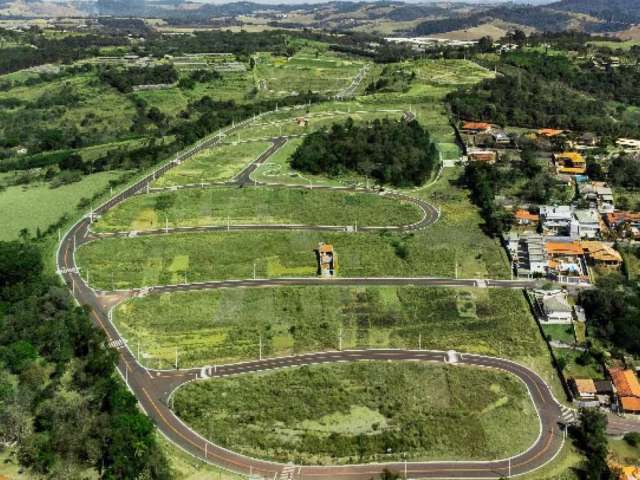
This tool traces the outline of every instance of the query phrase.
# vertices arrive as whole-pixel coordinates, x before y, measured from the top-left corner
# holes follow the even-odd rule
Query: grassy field
[[[372,233],[280,232],[228,232],[103,240],[85,245],[79,250],[77,258],[81,267],[91,269],[92,282],[99,288],[120,288],[184,282],[185,276],[189,282],[219,279],[251,278],[254,272],[260,278],[267,278],[316,275],[316,260],[314,250],[319,242],[333,243],[336,249],[339,263],[338,276],[436,276],[476,278],[509,278],[508,262],[498,240],[487,237],[480,228],[482,221],[476,208],[470,204],[467,191],[456,185],[458,170],[448,168],[442,179],[429,189],[418,189],[414,193],[442,207],[442,215],[439,221],[425,230],[409,234]]]
[[[472,277],[488,276],[482,253],[468,253],[465,258],[456,258],[455,253],[462,242],[453,246],[434,242],[430,234],[424,231],[413,234],[367,233],[344,233],[303,231],[235,232],[231,231],[202,234],[179,234],[168,236],[128,238],[110,238],[81,246],[77,256],[80,267],[92,269],[92,283],[99,288],[110,288],[113,274],[116,287],[125,288],[184,282],[185,274],[190,282],[220,279],[239,279],[253,277],[254,269],[258,278],[307,277],[317,275],[315,250],[320,242],[333,244],[338,256],[338,275],[345,277],[371,276],[375,277],[394,276],[453,276],[457,263],[459,272],[480,274]]]
[[[19,186],[9,187],[0,193],[0,209],[2,213],[2,229],[0,229],[0,240],[8,240],[15,239],[22,228],[27,228],[31,234],[35,234],[37,228],[44,230],[50,225],[56,222],[64,214],[72,215],[81,198],[90,198],[97,192],[107,188],[110,180],[116,179],[122,172],[104,172],[84,177],[81,181],[53,189],[46,184],[39,183],[31,184],[25,187]]]
[[[272,223],[331,225],[385,226],[411,224],[422,219],[422,212],[411,203],[404,203],[378,195],[346,192],[299,189],[277,189],[266,187],[226,188],[183,190],[175,192],[137,196],[110,211],[94,225],[94,229],[102,232],[151,229],[165,226],[165,218],[169,226],[215,225],[237,224]],[[162,202],[170,200],[171,204],[167,209]]]
[[[455,349],[519,359],[528,364],[549,358],[521,292],[492,290],[413,287],[323,287],[282,287],[263,289],[223,289],[214,291],[164,294],[132,299],[121,305],[114,312],[114,322],[135,352],[140,342],[141,360],[146,366],[170,368],[175,360],[175,347],[179,347],[181,366],[199,366],[258,358],[261,336],[264,355],[276,356],[338,348],[341,330],[343,348],[384,347]]]
[[[204,182],[219,182],[228,180],[239,173],[269,147],[269,142],[252,142],[251,143],[229,144],[217,146],[203,150],[180,165],[172,169],[155,181],[153,187],[165,187]]]
[[[526,450],[537,437],[539,428],[537,417],[525,387],[516,378],[500,372],[472,368],[409,363],[372,362],[326,366],[313,366],[290,370],[189,384],[177,392],[174,407],[177,414],[209,439],[252,456],[307,464],[376,462],[401,458],[405,452],[409,460],[486,460],[506,457]],[[285,391],[288,402],[281,401]]]
[[[283,96],[305,92],[309,90],[326,94],[335,93],[348,86],[359,70],[364,65],[363,61],[345,57],[326,51],[319,51],[318,49],[306,48],[298,52],[292,58],[279,57],[266,53],[261,53],[254,56],[256,63],[253,73],[256,86],[259,92],[259,96]]]
[[[616,463],[626,465],[636,465],[640,466],[640,446],[633,447],[624,440],[609,439],[609,447],[612,458]]]
[[[613,50],[622,50],[626,51],[630,50],[634,46],[640,45],[640,40],[636,39],[632,39],[634,40],[629,40],[617,42],[613,41],[594,41],[588,42],[588,44],[597,47],[604,47],[609,48]]]

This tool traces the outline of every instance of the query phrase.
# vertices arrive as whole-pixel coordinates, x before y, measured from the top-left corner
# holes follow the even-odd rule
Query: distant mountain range
[[[390,0],[371,2],[349,1],[334,1],[318,3],[295,3],[291,0],[269,0],[232,2],[193,0],[0,0],[0,16],[85,16],[102,15],[148,17],[169,19],[172,23],[210,24],[218,26],[267,25],[271,27],[324,29],[349,31],[378,32],[385,35],[437,35],[450,34],[455,38],[471,38],[486,35],[499,36],[516,27],[527,31],[557,31],[569,29],[600,33],[625,31],[640,23],[640,0],[516,0],[505,2],[487,0],[443,1],[420,2],[412,0],[405,2]]]

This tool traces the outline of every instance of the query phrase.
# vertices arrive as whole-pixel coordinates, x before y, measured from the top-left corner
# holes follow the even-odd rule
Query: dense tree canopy
[[[93,326],[85,309],[75,306],[66,289],[58,286],[56,281],[42,276],[42,260],[37,246],[26,240],[0,243],[0,426],[0,443],[16,447],[20,463],[47,478],[79,478],[78,473],[93,469],[104,479],[141,478],[170,479],[167,463],[157,445],[152,424],[138,409],[135,399],[115,375],[116,352],[106,347],[105,335]]]
[[[580,291],[580,303],[585,309],[591,331],[599,337],[613,345],[634,354],[640,354],[640,289],[637,285],[627,284],[621,276],[614,275],[601,278],[597,283],[596,288]]]
[[[429,178],[437,161],[437,150],[427,131],[415,120],[410,122],[387,120],[377,120],[364,125],[356,125],[350,117],[344,124],[334,124],[330,129],[318,131],[308,135],[292,157],[291,164],[294,168],[315,174],[323,173],[334,176],[349,172],[372,177],[381,184],[391,184],[395,186],[419,185]]]

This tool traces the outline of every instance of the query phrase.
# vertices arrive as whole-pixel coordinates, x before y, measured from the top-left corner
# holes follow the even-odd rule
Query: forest
[[[19,241],[0,242],[0,441],[4,445],[15,445],[19,463],[37,474],[52,478],[73,478],[92,469],[104,479],[130,478],[171,479],[168,464],[157,444],[153,424],[138,408],[136,400],[115,374],[116,352],[107,348],[104,333],[92,326],[87,309],[75,306],[67,290],[45,274],[39,246],[24,233]]]
[[[549,80],[542,76],[521,70],[508,72],[494,79],[486,80],[475,86],[468,89],[461,89],[452,93],[447,97],[453,111],[459,118],[488,121],[502,125],[508,125],[532,128],[544,127],[593,132],[601,136],[612,137],[624,136],[635,137],[640,135],[640,129],[637,124],[612,118],[612,113],[604,102],[571,88],[563,83]]]
[[[307,136],[292,157],[291,164],[293,168],[314,174],[323,173],[332,176],[337,176],[347,173],[354,173],[371,177],[381,184],[390,184],[394,186],[417,186],[425,182],[430,176],[437,163],[437,150],[429,135],[417,121],[406,122],[402,121],[378,120],[362,125],[355,124],[349,117],[343,124],[335,124],[329,129],[320,130]]]
[[[124,69],[112,67],[106,67],[101,69],[99,73],[100,79],[123,93],[127,93],[132,91],[134,86],[140,85],[161,84],[172,84],[178,80],[178,74],[175,68],[172,64],[162,64],[149,67],[132,67]]]
[[[24,35],[20,35],[0,28],[0,38],[11,38],[22,43],[10,48],[3,48],[0,57],[0,75],[47,63],[69,63],[98,54],[98,47],[110,46],[129,45],[126,37],[99,35],[71,35],[59,39],[49,38],[35,29]]]

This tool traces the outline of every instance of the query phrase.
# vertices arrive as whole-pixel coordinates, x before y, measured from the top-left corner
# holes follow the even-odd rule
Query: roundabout
[[[564,434],[559,423],[562,417],[562,411],[549,386],[532,370],[510,360],[461,352],[401,349],[375,349],[320,352],[187,369],[157,370],[142,367],[111,320],[112,308],[127,298],[148,293],[247,287],[266,287],[284,285],[341,285],[352,286],[381,285],[468,286],[484,288],[523,288],[533,285],[530,281],[459,279],[420,277],[341,277],[329,280],[318,278],[237,279],[145,287],[114,291],[94,290],[81,278],[75,257],[76,249],[84,244],[110,236],[129,237],[132,233],[97,234],[90,231],[93,221],[127,199],[149,191],[152,182],[202,149],[218,142],[221,137],[217,136],[195,146],[112,198],[75,224],[62,238],[56,256],[58,271],[78,303],[87,306],[96,325],[105,331],[109,345],[117,350],[119,357],[118,370],[144,410],[167,438],[194,456],[239,474],[274,479],[369,479],[378,475],[385,469],[413,478],[499,478],[531,472],[551,461],[563,446]],[[410,361],[469,366],[496,370],[516,376],[526,387],[540,423],[539,436],[527,450],[510,458],[484,461],[429,461],[339,465],[292,465],[255,459],[227,449],[208,441],[180,420],[170,408],[173,394],[179,387],[194,381],[310,365],[361,361]],[[350,225],[255,224],[251,225],[218,225],[156,229],[135,233],[141,235],[168,235],[180,233],[238,230],[272,230],[349,231]],[[439,210],[423,200],[395,192],[384,192],[385,198],[413,203],[422,213],[421,221],[401,226],[361,226],[360,231],[394,230],[402,232],[424,229],[439,220]],[[272,139],[272,145],[225,186],[243,187],[257,184],[250,175],[286,142],[286,137]],[[349,191],[370,195],[379,193],[364,189],[344,188]],[[182,188],[202,188],[201,184]],[[283,183],[270,186],[287,188]],[[242,124],[225,131],[231,133]]]

